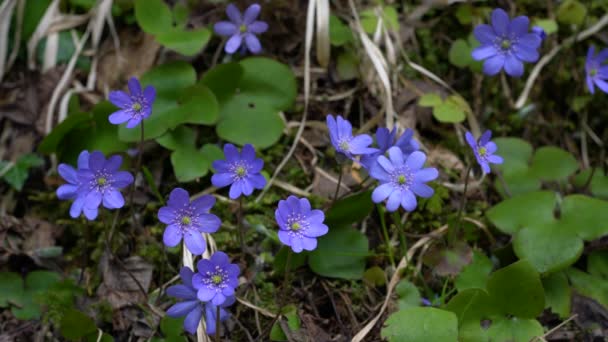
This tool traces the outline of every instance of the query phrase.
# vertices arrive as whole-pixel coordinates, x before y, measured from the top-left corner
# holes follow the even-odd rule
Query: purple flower
[[[227,42],[225,48],[225,53],[232,54],[241,47],[243,53],[248,49],[254,54],[261,52],[262,48],[259,40],[256,35],[265,32],[268,28],[268,24],[263,21],[256,20],[260,12],[261,8],[259,4],[252,4],[246,10],[243,16],[234,4],[229,4],[225,9],[230,21],[220,21],[214,25],[214,30],[218,35],[230,37]],[[242,43],[244,39],[245,44]]]
[[[56,193],[59,199],[64,200],[70,200],[72,199],[76,200],[72,203],[70,210],[70,215],[73,219],[79,217],[84,210],[85,216],[91,220],[96,218],[98,214],[98,208],[88,209],[83,206],[86,193],[79,197],[79,193],[78,190],[81,184],[78,178],[78,170],[86,170],[89,166],[89,152],[85,150],[80,153],[78,158],[77,167],[79,169],[74,169],[71,165],[61,163],[58,167],[58,171],[61,177],[69,183],[63,184],[57,189]]]
[[[391,212],[396,210],[401,206],[407,211],[413,211],[417,205],[416,195],[421,197],[428,198],[433,195],[434,190],[424,183],[434,180],[438,177],[438,171],[434,168],[422,168],[426,160],[426,156],[423,152],[417,151],[413,152],[406,158],[398,147],[391,147],[388,151],[389,159],[383,155],[378,157],[377,164],[370,170],[370,176],[380,181],[380,185],[372,192],[372,199],[375,203],[379,203],[388,198],[386,209]]]
[[[588,50],[585,67],[586,75],[586,80],[587,86],[590,92],[594,95],[594,84],[598,86],[604,93],[608,93],[608,65],[605,65],[604,63],[608,57],[608,49],[601,50],[596,56],[594,46],[590,46]]]
[[[279,201],[278,208],[275,212],[275,218],[280,228],[278,235],[281,242],[286,245],[291,247],[294,252],[299,253],[303,250],[313,251],[317,246],[317,237],[324,235],[328,232],[328,227],[323,223],[325,216],[321,210],[312,210],[308,199],[304,198],[299,199],[294,196],[290,196],[285,200]]]
[[[215,334],[215,323],[216,307],[210,303],[203,303],[197,297],[197,291],[192,285],[193,271],[187,267],[183,267],[180,271],[180,276],[183,284],[170,286],[165,292],[170,296],[184,300],[175,304],[167,310],[168,317],[176,318],[186,316],[184,323],[184,329],[190,333],[195,334],[204,310],[206,316],[207,334]],[[235,297],[233,296],[228,298],[220,307],[220,320],[223,321],[229,317],[229,313],[224,309],[235,302]],[[209,312],[213,312],[212,316]]]
[[[369,135],[363,134],[356,136],[352,136],[352,124],[338,115],[335,120],[332,115],[328,115],[326,120],[330,136],[331,143],[339,154],[343,155],[352,160],[355,160],[356,155],[364,155],[376,153],[378,150],[368,146],[372,144],[373,140]]]
[[[130,93],[130,95],[123,91],[112,91],[109,95],[109,101],[113,104],[121,109],[113,113],[109,117],[110,124],[120,124],[127,122],[126,128],[134,128],[144,119],[150,116],[151,114],[153,102],[155,101],[156,93],[155,89],[152,85],[147,86],[143,92],[139,80],[133,76],[128,82],[128,86]]]
[[[124,198],[119,190],[128,186],[133,182],[133,176],[128,172],[119,170],[122,163],[122,157],[118,155],[111,156],[106,160],[102,152],[96,151],[89,154],[88,163],[88,168],[79,168],[77,172],[77,179],[80,184],[77,191],[77,198],[73,205],[74,214],[82,209],[89,220],[95,219],[97,215],[97,209],[101,203],[106,209],[117,209],[123,207],[125,203]]]
[[[225,160],[216,160],[211,164],[216,171],[211,180],[213,185],[220,188],[230,185],[229,197],[234,200],[242,195],[248,196],[251,195],[254,189],[263,189],[266,184],[266,179],[260,173],[263,167],[263,160],[256,157],[255,150],[253,146],[249,144],[245,145],[240,153],[234,145],[227,143],[224,147]]]
[[[520,77],[524,72],[523,62],[536,62],[539,57],[538,49],[542,41],[539,35],[535,33],[529,33],[529,19],[525,16],[520,16],[510,20],[506,12],[501,9],[494,9],[491,16],[492,25],[480,24],[474,30],[474,36],[480,41],[481,45],[472,51],[472,57],[476,60],[485,60],[483,67],[483,72],[490,76],[498,74],[503,67],[508,75],[515,77]]]
[[[472,149],[479,165],[480,165],[484,174],[490,173],[490,168],[489,163],[498,164],[503,164],[503,158],[497,155],[494,155],[497,149],[497,145],[493,142],[490,141],[492,134],[490,130],[486,130],[477,142],[473,136],[470,132],[466,132],[465,135],[466,140]]]
[[[204,195],[190,202],[189,193],[185,190],[181,188],[175,188],[170,194],[167,205],[159,209],[158,218],[161,222],[168,225],[164,231],[163,240],[164,244],[169,247],[174,247],[178,245],[183,237],[186,247],[195,255],[200,255],[206,250],[206,243],[201,233],[214,233],[219,229],[221,222],[218,216],[208,213],[215,203],[215,198],[210,195]]]
[[[235,296],[235,289],[238,285],[238,276],[240,272],[239,267],[235,264],[231,264],[228,257],[225,253],[217,251],[213,254],[209,260],[205,259],[200,260],[197,265],[198,271],[192,278],[193,287],[198,290],[197,295],[198,299],[204,302],[210,302],[214,305],[222,305],[230,297]]]
[[[547,34],[543,28],[539,26],[533,26],[531,30],[532,30],[532,32],[538,35],[541,39],[542,40],[546,39]]]
[[[376,132],[376,140],[379,151],[373,154],[361,156],[361,164],[370,170],[376,162],[378,156],[386,153],[389,148],[393,146],[399,147],[406,156],[420,148],[417,141],[413,139],[414,130],[407,128],[402,135],[396,141],[396,128],[390,131],[387,128],[379,127]]]

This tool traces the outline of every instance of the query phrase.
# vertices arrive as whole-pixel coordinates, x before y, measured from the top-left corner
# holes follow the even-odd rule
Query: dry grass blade
[[[277,315],[276,314],[268,310],[261,307],[255,305],[244,299],[237,297],[237,301],[242,304],[260,313],[265,316],[272,318],[273,318]]]
[[[304,70],[304,108],[301,121],[293,143],[288,152],[281,162],[277,167],[270,180],[255,200],[256,203],[260,201],[263,196],[272,185],[280,172],[289,160],[295,151],[304,130],[306,123],[310,98],[310,54],[312,42],[314,25],[314,19],[316,0],[310,0],[307,12],[306,31],[305,37]]]
[[[328,0],[310,0],[312,1],[316,1],[316,49],[317,61],[322,67],[327,68],[329,64],[331,47],[330,42],[329,24],[330,22],[330,6]]]
[[[393,292],[400,279],[401,272],[406,268],[418,249],[428,244],[432,240],[446,232],[449,226],[445,225],[429,233],[428,235],[418,240],[407,252],[405,257],[401,259],[390,281],[387,285],[387,294],[378,314],[359,331],[350,342],[362,342],[366,336],[371,330],[382,316],[387,307]]]
[[[0,6],[0,81],[5,73],[5,69],[7,65],[8,45],[10,29],[11,18],[16,4],[16,0],[5,0]]]
[[[527,80],[523,91],[515,103],[515,109],[521,109],[525,104],[528,98],[529,94],[536,79],[539,75],[542,68],[550,62],[564,46],[568,46],[576,42],[584,40],[598,32],[608,24],[608,14],[606,14],[592,26],[578,34],[578,36],[575,34],[567,38],[560,44],[554,47],[551,51],[541,58],[539,62],[533,68]]]

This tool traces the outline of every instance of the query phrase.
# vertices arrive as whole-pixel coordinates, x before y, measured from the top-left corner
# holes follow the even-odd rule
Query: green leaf
[[[529,142],[519,138],[509,137],[500,137],[493,140],[497,146],[497,153],[504,158],[504,163],[495,166],[505,175],[507,175],[523,171],[527,171],[529,161],[533,153],[533,149]]]
[[[589,254],[587,260],[587,269],[589,273],[595,276],[603,278],[608,279],[608,251],[603,250],[599,251],[595,251]]]
[[[573,183],[578,187],[584,187],[589,181],[589,187],[593,196],[604,199],[608,199],[608,176],[600,169],[596,169],[592,176],[591,174],[592,170],[587,169],[579,173],[575,178]],[[589,180],[590,176],[591,178],[590,183]]]
[[[473,62],[471,55],[471,48],[466,40],[462,39],[456,39],[452,44],[449,51],[448,56],[450,63],[458,67],[462,68],[466,67]]]
[[[381,331],[381,336],[391,342],[398,342],[402,341],[415,342],[425,342],[429,341],[440,342],[454,342],[458,341],[458,327],[456,315],[451,312],[435,308],[425,307],[410,307],[399,311],[389,316],[385,323],[387,325]]]
[[[192,147],[185,147],[171,153],[171,161],[176,177],[179,182],[188,182],[204,176],[206,175],[210,166],[209,162],[201,152]]]
[[[365,267],[365,260],[368,254],[368,241],[366,236],[357,230],[349,227],[330,227],[328,234],[318,238],[318,248],[309,254],[309,265],[314,272],[322,276],[334,278],[349,279],[361,279],[363,275]]]
[[[167,132],[156,140],[160,145],[168,149],[173,150],[177,150],[185,148],[190,146],[194,146],[196,142],[196,130],[190,127],[183,125],[181,125],[176,128]]]
[[[443,101],[439,95],[434,93],[426,93],[419,98],[419,100],[418,104],[423,107],[434,107],[439,105],[443,103]]]
[[[565,226],[565,229],[576,231],[578,236],[588,241],[599,238],[604,235],[608,234],[608,202],[582,195],[575,194],[565,197],[561,205],[561,220]]]
[[[537,225],[553,221],[553,210],[555,206],[555,194],[548,191],[539,191],[526,194],[515,196],[500,203],[486,212],[486,215],[495,226],[504,233],[513,234],[523,227]],[[512,214],[517,212],[517,215]]]
[[[141,78],[142,85],[151,85],[155,87],[157,94],[157,98],[176,100],[181,96],[183,89],[195,84],[196,82],[196,72],[192,65],[183,61],[176,61],[157,66],[144,74]]]
[[[367,217],[374,207],[374,204],[371,199],[371,191],[365,191],[344,198],[335,202],[331,208],[327,212],[325,222],[330,228],[334,226],[341,226],[361,221]]]
[[[493,266],[491,261],[483,252],[475,250],[473,253],[473,259],[472,263],[464,267],[461,273],[457,277],[455,283],[455,287],[460,291],[471,288],[476,288],[485,289],[486,280],[492,270]]]
[[[374,266],[366,270],[363,276],[364,281],[365,281],[372,286],[381,286],[386,284],[386,275],[383,269],[378,266]]]
[[[492,300],[487,291],[480,289],[471,288],[460,292],[449,301],[449,302],[444,308],[456,314],[458,319],[459,325],[464,325],[468,322],[475,322],[479,328],[481,319],[491,314],[497,314],[496,309],[492,304]]]
[[[220,118],[217,127],[217,133],[221,138],[237,144],[243,145],[249,143],[259,148],[269,147],[277,142],[282,133],[284,125],[278,113],[289,108],[293,105],[296,95],[296,82],[292,71],[285,65],[270,59],[261,57],[253,57],[242,60],[239,64],[242,68],[242,76],[236,81],[225,79],[239,73],[239,69],[231,66],[211,70],[209,76],[204,76],[202,82],[212,90],[220,102]]]
[[[60,326],[60,330],[63,337],[70,340],[79,340],[89,334],[97,331],[97,328],[94,322],[90,317],[79,311],[74,309],[68,309],[64,314],[61,319]]]
[[[337,58],[337,63],[336,68],[339,76],[341,80],[349,80],[356,79],[359,75],[359,68],[358,70],[359,61],[357,55],[350,51],[346,51],[339,54]]]
[[[587,13],[587,9],[581,2],[574,0],[567,0],[562,2],[557,11],[557,20],[562,23],[567,24],[577,25],[581,25],[583,22]]]
[[[24,284],[22,278],[18,274],[11,272],[0,272],[0,307],[8,307],[10,303],[19,303],[23,295],[23,288]]]
[[[459,22],[463,25],[467,25],[471,23],[472,21],[473,16],[472,11],[472,6],[469,4],[462,4],[458,6],[458,7],[455,14]]]
[[[30,41],[29,40],[36,29],[48,7],[52,1],[50,0],[39,0],[35,1],[26,1],[23,14],[22,35],[21,39],[24,42]]]
[[[413,307],[419,307],[421,303],[421,296],[417,287],[412,283],[406,280],[402,279],[398,284],[395,290],[399,298],[398,301],[399,309],[402,310],[406,308]]]
[[[306,264],[308,254],[307,252],[299,253],[293,253],[289,247],[283,246],[275,256],[273,264],[273,268],[276,272],[280,274],[284,274],[288,253],[291,253],[290,260],[289,270],[293,271],[302,266]]]
[[[375,8],[371,9],[365,10],[361,12],[361,24],[365,32],[372,35],[375,31],[378,23],[378,15]],[[391,6],[386,6],[381,8],[380,15],[383,19],[385,26],[389,29],[397,31],[399,28],[399,23],[398,16],[397,12],[395,8]]]
[[[183,3],[179,2],[174,5],[172,9],[174,21],[176,25],[176,27],[180,28],[184,28],[187,24],[190,13],[190,11],[187,5]]]
[[[20,307],[18,308],[12,308],[12,312],[16,319],[23,320],[38,319],[40,316],[40,305],[36,302],[36,298],[42,294],[52,286],[56,284],[60,281],[60,275],[54,272],[46,271],[33,271],[26,276],[23,297],[19,303]]]
[[[545,32],[547,35],[558,32],[558,25],[556,21],[552,19],[536,19],[535,21],[534,19],[532,26],[538,26],[542,28]]]
[[[205,125],[212,125],[217,121],[219,114],[219,105],[215,96],[210,89],[203,85],[198,84],[185,89],[179,99],[180,106],[171,111],[167,114],[171,127],[175,127],[180,124],[187,123]]]
[[[211,170],[215,172],[215,171],[212,166],[213,161],[224,159],[224,155],[222,149],[220,149],[217,145],[211,144],[205,144],[200,150],[201,154],[203,155],[211,169]]]
[[[147,33],[155,35],[157,34],[161,34],[173,28],[173,15],[167,4],[162,0],[135,0],[134,6],[135,8],[135,17],[139,26]]]
[[[44,160],[34,154],[25,154],[20,157],[17,161],[2,177],[5,181],[18,191],[21,191],[28,177],[30,168],[35,167],[41,166],[44,164]],[[8,163],[0,162],[0,169],[8,167]]]
[[[181,54],[187,56],[193,56],[199,53],[203,47],[207,44],[211,36],[211,31],[206,28],[200,28],[193,30],[185,30],[181,28],[172,28],[164,32],[158,33],[155,37],[158,42],[164,46]]]
[[[38,152],[45,154],[49,154],[54,153],[58,151],[58,147],[65,136],[67,134],[75,128],[80,126],[85,123],[90,121],[90,115],[86,113],[76,113],[68,115],[66,119],[56,126],[53,129],[42,141],[38,147]]]
[[[530,172],[538,178],[547,181],[557,181],[565,179],[572,174],[578,169],[578,164],[575,158],[568,152],[556,147],[550,146],[545,146],[536,150],[530,166]]]
[[[168,316],[164,316],[160,322],[160,328],[165,337],[169,338],[180,337],[184,330],[183,326],[184,318],[172,318]],[[184,338],[180,339],[184,341]]]
[[[443,103],[434,107],[433,112],[434,117],[440,122],[455,123],[461,122],[465,120],[466,116],[466,109],[465,105],[467,106],[463,99],[455,95],[451,95]]]
[[[330,39],[331,45],[336,46],[341,46],[353,41],[353,34],[348,25],[344,24],[338,17],[332,14],[330,17],[330,28],[329,26],[330,34]]]
[[[505,314],[509,314],[521,318],[527,318],[532,319],[539,315],[543,310],[545,297],[540,277],[534,267],[527,260],[521,260],[497,271],[491,274],[487,283],[487,290],[497,310]]]
[[[591,298],[595,300],[605,307],[608,307],[608,282],[605,278],[601,278],[584,272],[574,268],[568,268],[565,272],[573,287],[581,295]]]
[[[301,325],[299,317],[297,313],[297,308],[293,305],[287,305],[282,311],[284,315],[287,319],[287,324],[290,331],[295,331],[299,330]],[[273,326],[270,335],[270,339],[273,341],[288,341],[287,336],[277,321]]]
[[[521,342],[529,342],[535,337],[544,336],[544,330],[541,324],[537,320],[529,319],[508,318],[506,319],[502,319],[494,320],[487,332],[488,341]]]
[[[545,296],[546,308],[550,308],[553,313],[558,314],[562,318],[566,318],[570,315],[571,305],[571,290],[565,273],[561,272],[553,273],[542,279]]]

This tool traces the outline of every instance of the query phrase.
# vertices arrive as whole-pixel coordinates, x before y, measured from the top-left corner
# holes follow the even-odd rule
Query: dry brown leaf
[[[97,295],[101,298],[107,300],[113,309],[117,309],[144,301],[145,299],[139,287],[140,284],[144,291],[148,291],[152,278],[153,265],[147,262],[142,258],[138,256],[133,256],[128,258],[121,262],[117,261],[111,261],[109,253],[104,253],[100,261],[100,269],[104,280],[97,290]],[[132,276],[139,282],[139,286],[132,277]]]
[[[456,171],[460,172],[460,171],[464,170],[464,164],[456,154],[451,151],[439,146],[437,146],[429,150],[427,162],[430,165],[438,165],[442,168]]]

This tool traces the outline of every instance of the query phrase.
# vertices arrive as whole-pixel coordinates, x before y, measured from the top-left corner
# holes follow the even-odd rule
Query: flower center
[[[243,24],[239,27],[239,31],[242,33],[245,33],[247,30],[247,26]]]
[[[407,180],[405,176],[406,175],[400,175],[398,178],[398,183],[401,185],[405,184]]]
[[[484,147],[480,146],[478,149],[478,153],[481,157],[486,156],[487,153],[487,149]]]
[[[238,166],[236,170],[236,174],[240,177],[244,176],[246,172],[245,168],[242,166]]]
[[[142,109],[142,105],[138,102],[136,102],[132,104],[132,109],[135,111],[140,111]]]
[[[500,44],[501,48],[504,50],[508,50],[511,46],[512,45],[510,40],[506,39],[503,39]]]
[[[98,186],[103,186],[107,183],[107,179],[104,177],[100,177],[96,179]]]
[[[339,144],[340,149],[344,150],[345,151],[349,150],[349,145],[347,141],[341,141]]]
[[[299,222],[295,222],[291,224],[291,229],[295,231],[297,231],[301,229],[302,228]]]
[[[223,282],[223,277],[221,275],[217,274],[211,277],[212,282],[216,285],[218,285]]]
[[[589,73],[590,76],[593,77],[597,75],[598,71],[596,68],[594,68],[590,70]]]
[[[191,222],[191,218],[188,216],[183,216],[181,220],[182,224],[187,225],[189,225]]]

